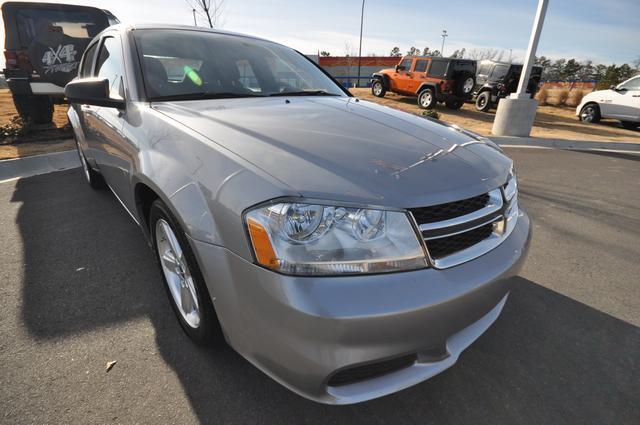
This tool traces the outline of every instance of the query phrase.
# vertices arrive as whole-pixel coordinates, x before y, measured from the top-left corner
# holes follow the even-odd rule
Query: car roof
[[[116,30],[118,31],[125,32],[139,30],[182,30],[220,34],[236,36],[271,42],[276,44],[280,44],[257,36],[223,30],[189,25],[181,25],[161,23],[124,23],[119,24],[113,25],[104,30],[104,32]]]

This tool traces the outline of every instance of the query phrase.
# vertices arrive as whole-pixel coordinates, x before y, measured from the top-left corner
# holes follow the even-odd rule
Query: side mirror
[[[70,81],[65,87],[64,93],[70,103],[76,103],[122,109],[126,108],[124,99],[114,99],[109,96],[109,83],[108,79],[88,78]]]
[[[396,65],[395,68],[395,70],[396,72],[401,71],[405,69],[404,66],[400,65]]]
[[[610,88],[610,90],[616,90],[616,86],[615,85],[611,85]]]

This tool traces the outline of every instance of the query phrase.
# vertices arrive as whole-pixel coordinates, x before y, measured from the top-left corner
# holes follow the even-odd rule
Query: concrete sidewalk
[[[0,182],[20,178],[32,176],[79,167],[80,163],[76,150],[70,150],[61,152],[37,155],[21,158],[9,159],[0,161]]]
[[[628,142],[584,141],[560,139],[550,139],[530,137],[489,136],[490,139],[502,146],[519,146],[538,147],[562,149],[591,150],[589,149],[604,150],[616,150],[640,152],[640,143],[634,142]]]

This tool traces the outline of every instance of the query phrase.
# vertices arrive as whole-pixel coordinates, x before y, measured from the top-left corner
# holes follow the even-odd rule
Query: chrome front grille
[[[516,191],[518,186],[506,184],[502,187],[478,196],[454,202],[410,210],[423,237],[431,264],[435,268],[448,268],[476,258],[495,248],[505,239],[514,227],[518,212]]]
[[[436,205],[412,210],[414,217],[418,223],[431,223],[463,216],[480,209],[488,204],[489,198],[489,194],[483,194],[478,196],[459,201]]]

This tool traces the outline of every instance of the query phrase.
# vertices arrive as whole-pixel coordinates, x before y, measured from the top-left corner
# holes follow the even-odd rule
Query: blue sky
[[[387,54],[394,45],[405,51],[411,46],[439,49],[441,45],[441,31],[446,28],[450,36],[446,39],[445,54],[462,47],[479,49],[483,48],[512,49],[514,58],[522,58],[528,42],[537,0],[430,1],[404,0],[366,0],[363,53]],[[306,53],[315,53],[320,50],[326,50],[337,56],[349,51],[357,55],[361,0],[316,0],[312,1],[274,0],[226,0],[223,29],[252,34],[283,43]],[[538,55],[584,59],[605,63],[629,63],[640,56],[640,0],[550,0],[539,48]],[[67,0],[61,2],[91,5],[111,10],[122,22],[164,22],[186,24],[193,24],[192,11],[183,0]]]

